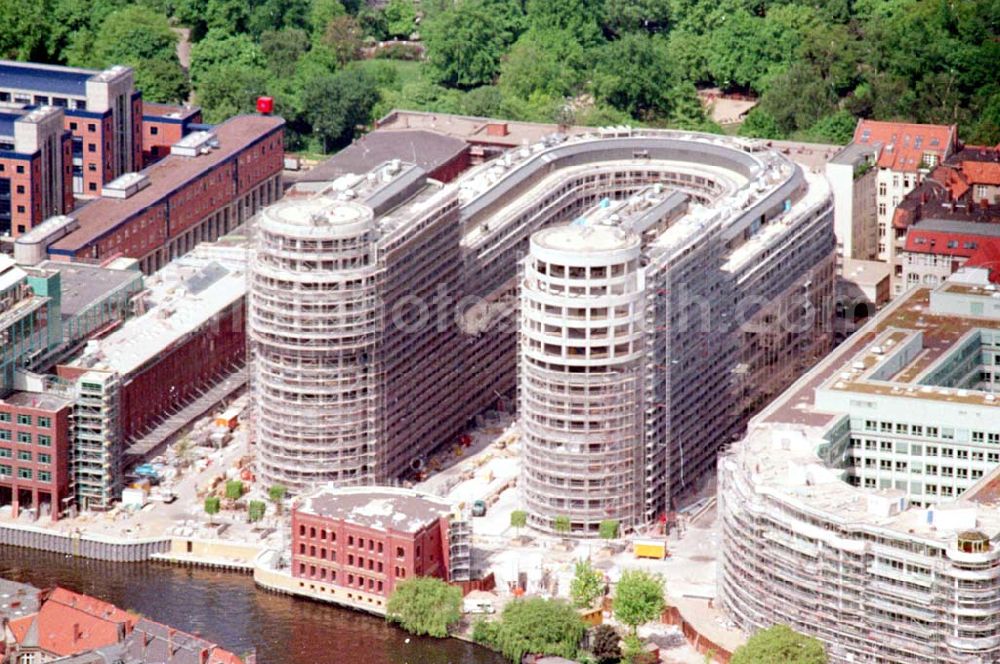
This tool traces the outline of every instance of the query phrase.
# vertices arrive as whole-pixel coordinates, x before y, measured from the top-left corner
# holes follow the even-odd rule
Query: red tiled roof
[[[905,243],[905,251],[916,253],[931,254],[970,258],[984,247],[995,245],[1000,250],[1000,239],[980,235],[956,233],[943,231],[921,230],[918,225],[908,231]]]
[[[963,173],[971,184],[980,184],[1000,186],[1000,163],[994,162],[963,161],[961,168]]]
[[[985,240],[967,261],[964,265],[972,267],[983,267],[989,269],[989,280],[994,283],[1000,283],[1000,239],[996,238],[992,238]]]
[[[854,136],[854,144],[882,144],[877,166],[898,171],[915,172],[920,166],[925,153],[936,153],[940,161],[951,152],[956,142],[956,125],[930,125],[862,120],[857,125]]]
[[[38,647],[44,651],[62,656],[71,655],[118,642],[134,625],[137,618],[111,604],[86,595],[78,594],[62,588],[56,588],[45,598],[39,611],[33,618],[37,618]],[[28,632],[26,628],[21,638]]]

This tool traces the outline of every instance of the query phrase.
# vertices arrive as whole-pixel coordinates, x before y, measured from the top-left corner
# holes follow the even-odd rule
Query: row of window
[[[384,588],[383,581],[352,574],[347,574],[345,586],[371,592],[384,593]],[[337,582],[337,571],[311,565],[308,566],[308,574],[306,564],[300,562],[299,567],[299,576],[306,577],[323,581]]]
[[[28,480],[32,480],[34,476],[33,470],[29,468],[19,468],[17,470],[17,475],[18,479]],[[0,464],[0,479],[13,477],[13,469],[10,465]],[[38,471],[36,479],[40,482],[50,482],[52,479],[51,472],[47,471]]]
[[[17,460],[22,461],[30,462],[33,460],[33,456],[30,451],[22,450],[17,450]],[[51,464],[51,455],[44,453],[39,453],[37,458],[39,464]],[[12,450],[8,448],[0,448],[0,458],[12,458],[13,454]]]
[[[901,423],[881,422],[873,420],[864,420],[864,431],[891,433],[929,438],[940,438],[946,440],[955,440],[955,427],[945,427],[912,425]],[[989,433],[980,431],[971,431],[971,438],[973,442],[987,442],[1000,445],[1000,432]]]
[[[906,454],[913,456],[938,456],[946,458],[969,459],[973,461],[987,461],[991,463],[1000,463],[1000,452],[988,452],[943,446],[918,444],[901,441],[878,440],[851,438],[850,442],[851,448],[860,450],[863,444],[864,450]],[[973,432],[973,438],[972,442],[981,443],[987,440],[992,443],[998,442],[991,438],[984,437],[981,432]]]
[[[17,442],[21,444],[32,444],[33,440],[33,436],[30,432],[18,431],[16,438]],[[35,438],[38,445],[44,447],[51,447],[51,437],[44,434],[38,434]],[[0,442],[10,442],[14,439],[12,431],[8,429],[0,429]]]
[[[33,421],[32,415],[27,414],[17,414],[17,425],[31,426]],[[38,428],[51,428],[51,418],[46,416],[38,416],[36,419]],[[12,422],[11,412],[0,412],[0,422]]]

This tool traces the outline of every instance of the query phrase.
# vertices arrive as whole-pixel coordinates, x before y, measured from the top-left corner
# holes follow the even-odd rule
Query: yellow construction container
[[[665,540],[655,539],[636,539],[633,543],[633,550],[636,558],[649,558],[661,560],[667,557],[667,548]]]

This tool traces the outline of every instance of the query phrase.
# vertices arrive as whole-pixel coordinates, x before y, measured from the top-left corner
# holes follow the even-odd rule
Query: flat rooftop
[[[56,270],[60,273],[61,289],[61,311],[64,318],[75,316],[119,289],[138,281],[141,288],[142,275],[140,271],[129,269],[111,269],[90,264],[44,261],[37,266],[38,268]]]
[[[114,230],[118,226],[162,200],[193,180],[202,176],[247,148],[266,135],[284,125],[284,120],[276,116],[254,115],[244,115],[231,118],[213,129],[220,146],[196,157],[170,155],[141,172],[150,179],[150,185],[125,199],[99,197],[69,214],[80,223],[79,228],[53,244],[49,249],[50,253],[72,255]]]
[[[464,140],[440,132],[423,130],[377,129],[361,137],[332,157],[307,171],[291,175],[288,179],[292,182],[327,182],[349,173],[359,174],[367,172],[394,159],[413,164],[428,172],[432,172],[460,155],[469,148]]]
[[[246,290],[246,252],[239,249],[227,252],[217,251],[215,247],[199,245],[192,252],[173,261],[156,273],[145,279],[148,308],[145,313],[127,321],[119,328],[104,338],[89,341],[83,354],[67,366],[116,371],[124,377],[142,367],[172,345],[198,330],[217,314],[244,297]]]
[[[393,487],[379,487],[335,488],[330,484],[301,497],[294,508],[299,513],[320,516],[382,531],[389,530],[411,533],[415,533],[453,511],[448,503],[438,498],[412,490]]]
[[[843,259],[842,279],[863,286],[876,286],[885,280],[890,278],[892,268],[887,262],[846,258]]]
[[[143,117],[162,118],[171,119],[181,121],[188,119],[201,112],[201,107],[190,105],[183,105],[167,104],[143,101],[142,110]]]
[[[26,407],[55,412],[65,407],[69,407],[73,405],[73,400],[54,394],[38,392],[23,391],[13,393],[4,398],[0,402],[21,408]]]
[[[89,70],[66,67],[9,61],[0,61],[0,89],[7,89],[64,95],[70,97],[85,97],[87,80],[99,73],[95,70]]]

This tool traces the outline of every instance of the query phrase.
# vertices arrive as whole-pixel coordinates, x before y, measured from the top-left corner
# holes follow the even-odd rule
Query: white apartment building
[[[566,515],[579,534],[595,534],[600,519],[617,517],[626,528],[654,521],[714,468],[717,450],[734,440],[751,414],[827,351],[831,341],[834,249],[828,184],[758,143],[685,132],[636,131],[621,126],[571,138],[555,135],[486,163],[447,185],[435,183],[416,167],[392,161],[370,172],[302,186],[262,215],[256,234],[249,326],[260,477],[300,490],[321,481],[359,484],[384,482],[418,473],[428,453],[455,440],[475,415],[515,388],[520,364],[522,412],[536,416],[527,426],[526,501],[533,527],[551,531],[555,517]],[[580,482],[571,466],[594,466],[601,454],[620,457],[629,479],[600,472]],[[518,291],[540,325],[518,334]],[[353,227],[351,253],[346,257],[342,234]],[[617,405],[603,403],[613,383]],[[583,217],[569,232],[561,225]]]
[[[719,461],[719,512],[723,538],[718,591],[723,609],[746,631],[782,622],[824,641],[832,662],[995,662],[1000,656],[1000,404],[1000,299],[981,271],[969,271],[933,290],[917,289],[892,304],[752,420],[746,437]]]

